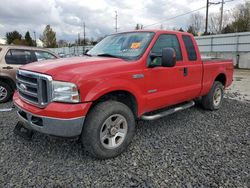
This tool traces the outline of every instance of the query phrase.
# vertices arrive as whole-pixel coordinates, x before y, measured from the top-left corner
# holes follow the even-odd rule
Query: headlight
[[[64,102],[71,103],[76,103],[80,102],[80,99],[78,90],[76,85],[72,83],[57,81],[52,81],[52,101]]]

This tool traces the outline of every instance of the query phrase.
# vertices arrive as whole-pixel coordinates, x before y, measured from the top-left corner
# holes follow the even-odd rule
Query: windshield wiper
[[[121,58],[121,57],[110,54],[106,53],[102,53],[104,54],[99,54],[96,56],[104,57],[108,57],[117,58]]]

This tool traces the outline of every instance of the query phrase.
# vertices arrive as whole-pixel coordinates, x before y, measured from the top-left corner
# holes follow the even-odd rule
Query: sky
[[[81,37],[83,36],[83,22],[85,22],[86,28],[86,37],[95,39],[102,36],[111,34],[115,32],[115,10],[118,14],[118,32],[133,30],[137,23],[144,25],[148,29],[159,29],[161,26],[165,29],[181,28],[186,29],[189,23],[190,15],[181,16],[175,19],[169,20],[168,19],[206,6],[206,0],[121,0],[0,0],[0,37],[5,37],[6,33],[15,30],[19,31],[23,35],[28,30],[33,38],[35,31],[37,38],[41,35],[46,25],[50,25],[57,35],[57,40],[63,39],[68,41],[68,42],[76,40],[79,32]],[[234,0],[224,4],[224,11],[229,11],[236,7],[238,4],[246,2],[244,0]],[[211,5],[209,9],[209,13],[215,13],[220,11],[220,5]],[[201,14],[205,15],[205,8],[199,11]],[[210,2],[218,2],[222,0],[210,0]]]

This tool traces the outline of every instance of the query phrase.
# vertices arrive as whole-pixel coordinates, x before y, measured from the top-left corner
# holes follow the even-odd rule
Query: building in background
[[[39,39],[37,39],[36,42],[37,47],[44,47],[44,43]]]
[[[0,44],[6,44],[7,42],[6,38],[0,38]]]
[[[220,58],[233,59],[235,67],[241,68],[250,69],[250,32],[242,32],[240,33],[234,33],[226,34],[212,35],[196,37],[195,38],[197,42],[202,56],[207,57]]]

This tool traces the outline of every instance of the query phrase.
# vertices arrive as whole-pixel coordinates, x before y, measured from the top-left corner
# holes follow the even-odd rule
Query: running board
[[[194,101],[190,101],[188,102],[173,108],[167,110],[159,113],[158,114],[150,115],[144,115],[140,118],[143,120],[155,120],[163,117],[174,113],[180,111],[187,109],[195,105],[195,102]]]

